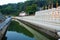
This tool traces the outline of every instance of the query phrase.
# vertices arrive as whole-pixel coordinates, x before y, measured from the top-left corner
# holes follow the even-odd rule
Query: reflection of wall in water
[[[7,40],[7,37],[3,37],[3,39],[1,40]]]

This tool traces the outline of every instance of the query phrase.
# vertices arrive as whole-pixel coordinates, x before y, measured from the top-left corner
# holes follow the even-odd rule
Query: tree
[[[58,0],[56,0],[56,7],[58,7]]]
[[[60,0],[28,0],[24,2],[20,2],[17,4],[13,3],[15,4],[9,4],[0,6],[0,12],[3,14],[16,15],[17,15],[21,12],[24,11],[28,13],[29,14],[33,14],[38,10],[40,10],[40,8],[47,9],[48,8],[57,7],[59,3],[60,6]]]
[[[18,8],[18,10],[19,12],[24,11],[24,3],[22,2],[17,4]]]
[[[37,9],[37,5],[35,4],[30,5],[32,6],[27,6],[26,9],[26,13],[28,13],[28,15],[35,14],[35,13]]]

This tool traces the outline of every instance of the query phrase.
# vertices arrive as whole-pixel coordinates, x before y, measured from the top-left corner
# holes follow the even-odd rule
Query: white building
[[[24,16],[28,15],[24,12],[22,12],[18,14],[20,15],[18,16]]]

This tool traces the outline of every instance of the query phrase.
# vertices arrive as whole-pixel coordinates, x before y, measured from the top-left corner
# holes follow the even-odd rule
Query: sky
[[[14,3],[23,2],[27,0],[0,0],[0,5],[2,5],[10,3]]]

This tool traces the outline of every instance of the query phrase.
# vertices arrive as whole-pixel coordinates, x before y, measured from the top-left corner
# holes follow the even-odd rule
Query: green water
[[[14,21],[12,21],[8,28],[8,30],[6,34],[6,36],[4,40],[35,40],[35,39],[32,33],[31,33],[26,29],[24,27],[20,26],[18,22]]]
[[[6,33],[6,36],[4,40],[52,40],[41,34],[35,30],[23,24],[24,26],[21,26],[22,25],[22,23],[21,23],[19,21],[17,22],[16,21],[12,21],[11,24],[9,25],[7,33]],[[19,23],[18,22],[19,22]],[[20,24],[19,23],[20,23]],[[54,40],[55,40],[55,39]]]

